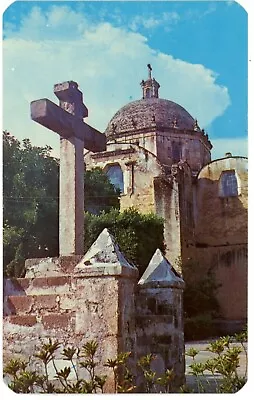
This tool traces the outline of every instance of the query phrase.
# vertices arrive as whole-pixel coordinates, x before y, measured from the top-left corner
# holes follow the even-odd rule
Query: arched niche
[[[238,176],[235,170],[225,170],[227,171],[222,171],[219,181],[219,197],[235,197],[239,195],[240,193],[240,181]]]
[[[124,193],[124,181],[123,172],[120,165],[117,163],[113,164],[110,164],[106,166],[104,170],[110,181],[116,188],[120,189],[120,193]]]

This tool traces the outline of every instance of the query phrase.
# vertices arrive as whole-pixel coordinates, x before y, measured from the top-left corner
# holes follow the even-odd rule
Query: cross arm
[[[58,106],[54,103],[47,99],[40,99],[32,102],[30,107],[32,120],[57,133],[62,137],[67,138],[74,136],[80,139],[84,142],[84,148],[94,152],[97,152],[106,150],[106,136],[82,121]]]

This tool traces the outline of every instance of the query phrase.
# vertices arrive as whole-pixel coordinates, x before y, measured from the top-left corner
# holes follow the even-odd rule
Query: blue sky
[[[247,155],[247,68],[248,64],[247,45],[248,28],[247,23],[247,14],[241,6],[233,1],[174,1],[130,2],[116,1],[112,2],[66,1],[16,1],[5,12],[3,18],[3,127],[20,139],[27,137],[36,145],[50,144],[54,150],[54,154],[58,154],[59,140],[58,136],[30,120],[29,103],[33,100],[46,97],[57,102],[52,89],[54,84],[67,80],[76,80],[84,94],[84,100],[89,110],[88,123],[103,131],[110,119],[119,108],[130,101],[141,98],[140,81],[147,76],[146,63],[152,63],[154,77],[161,83],[160,97],[169,99],[178,103],[188,110],[193,117],[198,119],[199,125],[207,131],[214,146],[213,158],[223,157],[226,151],[231,151],[235,155]]]

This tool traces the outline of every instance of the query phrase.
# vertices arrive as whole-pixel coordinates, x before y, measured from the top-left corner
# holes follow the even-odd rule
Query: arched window
[[[238,196],[239,192],[239,189],[238,178],[236,174],[235,170],[230,170],[226,171],[222,171],[219,182],[219,197],[231,197]]]
[[[146,98],[151,98],[151,89],[149,88],[147,88],[145,94]]]
[[[106,168],[106,173],[111,183],[117,188],[119,188],[121,193],[125,192],[124,191],[124,186],[123,173],[121,168],[119,164],[114,164],[116,165],[111,165]]]

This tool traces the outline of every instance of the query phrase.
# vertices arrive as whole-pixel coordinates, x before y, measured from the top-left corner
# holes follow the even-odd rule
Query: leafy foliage
[[[48,146],[42,147],[32,146],[28,139],[24,139],[22,144],[14,137],[9,133],[5,131],[3,134],[3,190],[4,194],[3,201],[4,235],[3,233],[4,251],[4,262],[5,272],[7,275],[16,276],[22,275],[25,258],[42,257],[58,254],[58,173],[59,165],[57,160],[50,156],[51,148]],[[50,220],[50,229],[47,223]]]
[[[4,230],[3,236],[4,250],[4,271],[6,276],[24,276],[24,259],[31,258],[57,256],[59,235],[58,231],[59,177],[59,160],[51,156],[51,150],[49,146],[42,147],[32,146],[28,138],[20,142],[8,132],[3,131],[3,208]],[[111,207],[119,208],[119,190],[114,187],[101,169],[95,168],[94,170],[85,172],[84,180],[85,184],[85,209],[99,213],[103,211],[108,212]]]
[[[55,362],[56,352],[61,346],[60,342],[49,339],[34,356],[42,362],[42,368],[38,368],[38,363],[34,372],[32,365],[33,357],[27,362],[20,359],[12,359],[4,366],[4,376],[9,378],[9,386],[15,393],[103,393],[105,384],[107,380],[107,375],[98,375],[97,370],[103,361],[97,359],[98,343],[92,340],[85,343],[81,348],[63,347],[62,352],[62,359],[68,361],[70,365],[58,370]],[[180,388],[180,393],[189,393],[193,392],[204,393],[235,393],[243,387],[247,380],[247,350],[245,346],[247,339],[247,332],[245,331],[232,337],[226,336],[210,343],[207,349],[213,353],[213,357],[203,362],[196,362],[195,358],[199,351],[191,347],[185,355],[192,358],[193,362],[190,366],[191,373],[195,378],[197,385],[197,390],[185,385]],[[135,371],[139,368],[143,376],[144,384],[144,392],[149,393],[172,393],[175,374],[173,369],[168,369],[159,377],[152,367],[152,363],[157,356],[153,354],[148,354],[138,359]],[[136,389],[135,381],[136,377],[132,372],[129,365],[130,352],[119,354],[116,358],[107,360],[103,365],[112,370],[114,378],[114,393],[133,393]],[[239,363],[239,355],[243,351],[246,358],[246,368],[244,376],[239,376],[237,370]],[[50,362],[53,366],[55,373],[54,379],[49,379],[49,366]],[[211,381],[206,378],[205,371],[211,374],[214,387],[211,388]],[[80,376],[83,368],[87,373],[87,380]],[[44,369],[44,373],[37,372]],[[75,371],[71,377],[71,370]],[[234,344],[240,342],[240,346]]]
[[[210,351],[216,356],[203,362],[196,362],[195,357],[200,352],[193,348],[190,348],[186,355],[192,357],[193,363],[190,365],[191,373],[196,378],[197,388],[197,392],[202,393],[208,392],[225,393],[235,393],[241,389],[247,381],[247,351],[245,345],[247,341],[247,330],[239,334],[235,334],[233,337],[227,336],[222,337],[210,343],[206,350]],[[243,350],[246,360],[246,367],[244,376],[239,376],[237,368],[240,366],[240,354]],[[206,378],[205,373],[206,372],[210,373],[213,378],[212,382],[215,386],[211,391],[211,381]],[[240,342],[240,346],[235,344],[235,342]]]
[[[115,238],[121,249],[128,259],[139,268],[140,275],[142,275],[156,249],[159,248],[164,251],[163,223],[162,219],[151,213],[149,214],[141,214],[133,208],[130,208],[120,213],[116,210],[112,210],[108,213],[105,212],[98,216],[85,213],[85,251],[89,248],[104,228],[108,228]]]
[[[72,366],[66,366],[59,370],[56,365],[56,352],[60,347],[60,342],[49,339],[47,343],[43,344],[39,352],[34,355],[35,359],[39,359],[43,365],[44,374],[38,374],[38,363],[36,366],[36,371],[33,371],[32,362],[33,357],[30,358],[29,363],[19,359],[11,359],[4,368],[4,376],[9,378],[9,382],[8,386],[16,393],[103,393],[105,384],[107,379],[107,375],[97,375],[97,369],[100,364],[97,357],[98,343],[92,340],[85,343],[81,348],[68,347],[64,347],[61,354],[64,360],[68,360]],[[121,353],[114,359],[108,359],[103,365],[113,371],[114,381],[114,393],[132,393],[136,388],[134,382],[135,378],[128,365],[131,352]],[[174,376],[172,371],[167,370],[161,377],[157,377],[155,372],[150,368],[150,362],[156,357],[153,355],[149,355],[140,359],[138,363],[144,373],[144,378],[147,383],[147,387],[151,387],[151,380],[149,374],[154,376],[154,382],[160,387],[160,391],[169,392],[171,387],[170,383]],[[55,373],[54,379],[49,380],[49,364],[52,363]],[[86,370],[88,377],[86,380],[80,376],[82,368]],[[72,368],[76,376],[70,376]],[[144,360],[149,360],[146,364]]]
[[[3,239],[4,245],[4,270],[6,276],[24,276],[24,259],[31,258],[54,256],[58,256],[58,234],[59,160],[51,156],[51,150],[50,146],[42,147],[32,146],[27,138],[21,143],[6,130],[3,134],[3,151],[4,231]],[[99,167],[85,173],[85,209],[94,212],[96,216],[86,213],[85,220],[85,245],[86,251],[103,229],[108,226],[128,258],[140,268],[140,272],[143,272],[157,247],[163,249],[163,226],[162,221],[152,214],[142,215],[133,209],[119,214],[119,190],[112,185],[103,171]]]
[[[136,387],[133,382],[134,378],[134,377],[129,368],[127,364],[127,362],[131,354],[131,352],[124,352],[126,353],[121,353],[114,359],[108,359],[104,366],[111,368],[113,372],[114,376],[114,389],[115,393],[128,393],[133,392]]]
[[[85,172],[85,210],[93,214],[98,215],[102,212],[109,212],[112,208],[116,209],[120,209],[120,203],[119,198],[120,194],[120,190],[113,185],[109,180],[107,176],[101,168],[97,167]]]

